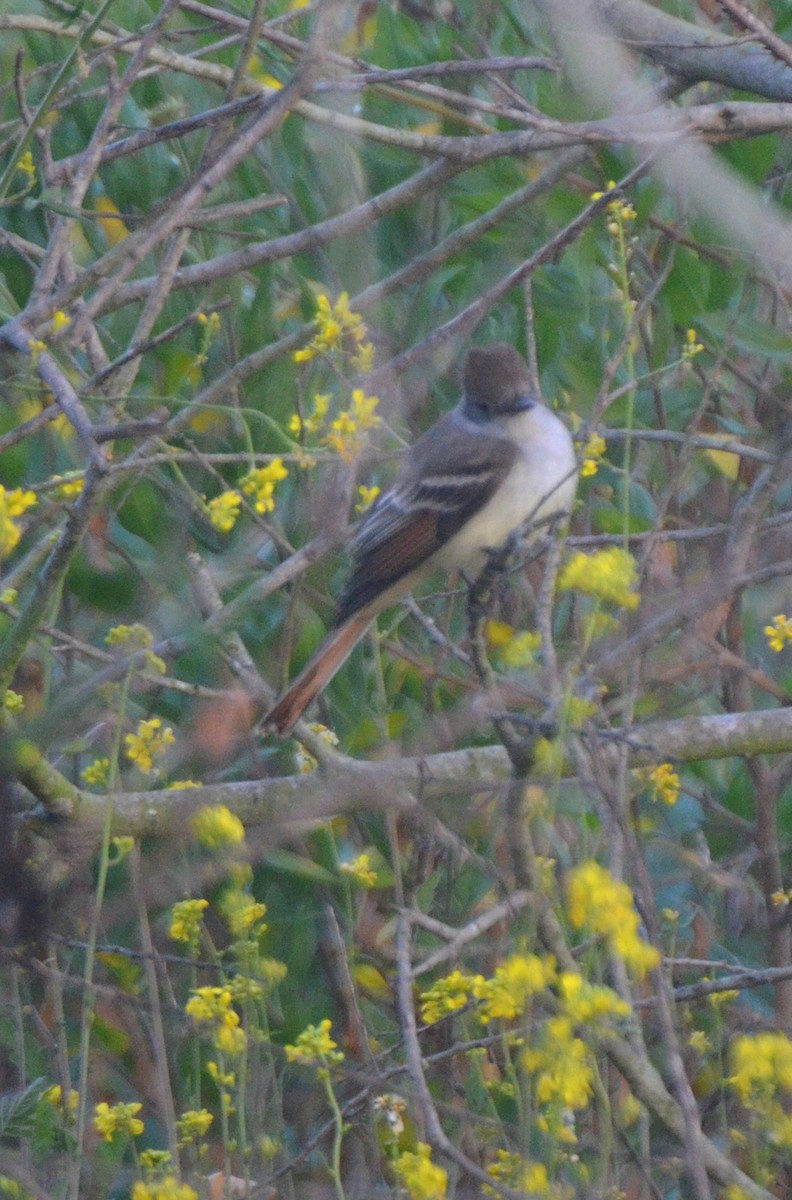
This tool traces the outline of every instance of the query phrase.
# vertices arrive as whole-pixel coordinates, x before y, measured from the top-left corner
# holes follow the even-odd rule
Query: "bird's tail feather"
[[[356,615],[331,632],[301,672],[265,717],[263,723],[264,729],[274,729],[282,736],[289,734],[297,721],[318,693],[339,669],[369,625],[371,617]]]

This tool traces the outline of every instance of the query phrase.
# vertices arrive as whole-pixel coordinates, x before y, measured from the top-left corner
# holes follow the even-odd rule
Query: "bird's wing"
[[[339,605],[338,621],[342,622],[425,562],[488,502],[510,470],[518,451],[508,439],[478,431],[470,432],[450,413],[415,443],[407,466],[360,526],[354,544],[354,567]]]

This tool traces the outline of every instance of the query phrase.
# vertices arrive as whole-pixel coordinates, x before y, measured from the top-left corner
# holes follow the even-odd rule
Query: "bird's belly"
[[[555,513],[570,512],[577,488],[576,464],[571,439],[562,452],[543,458],[535,453],[525,457],[517,463],[491,500],[460,529],[437,555],[437,564],[447,570],[463,569],[474,577],[485,567],[488,550],[500,548],[512,533],[524,524],[538,521]]]

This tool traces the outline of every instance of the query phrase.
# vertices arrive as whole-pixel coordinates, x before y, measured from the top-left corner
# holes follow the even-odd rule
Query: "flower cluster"
[[[172,912],[169,933],[171,939],[188,945],[197,948],[204,913],[209,903],[205,898],[183,900],[174,904]]]
[[[139,722],[136,733],[124,735],[127,756],[145,774],[151,774],[155,769],[153,764],[155,759],[164,755],[168,747],[174,743],[175,739],[173,731],[170,727],[162,727],[161,718],[155,717]]]
[[[284,466],[281,458],[277,457],[264,467],[251,469],[240,481],[240,488],[244,494],[253,497],[253,506],[256,512],[262,513],[274,511],[274,493],[276,484],[288,477],[288,471]]]
[[[129,625],[123,624],[111,628],[105,638],[105,645],[121,648],[131,655],[144,650],[145,665],[148,669],[159,674],[165,674],[166,666],[162,658],[152,652],[149,648],[154,642],[153,634],[145,625],[138,623]]]
[[[484,631],[488,645],[496,652],[503,666],[508,669],[524,669],[534,665],[537,653],[541,646],[541,635],[532,631],[517,632],[509,623],[494,619],[490,619],[485,622]]]
[[[448,1179],[445,1169],[432,1162],[430,1145],[418,1141],[415,1151],[404,1151],[394,1159],[393,1166],[401,1184],[412,1200],[443,1200],[446,1195]]]
[[[618,607],[633,609],[638,607],[640,598],[637,592],[638,574],[635,560],[629,552],[620,547],[613,547],[588,555],[579,551],[569,560],[560,573],[558,585],[561,590],[575,590]]]
[[[169,1175],[158,1179],[149,1181],[137,1181],[132,1188],[131,1200],[198,1200],[198,1195],[194,1189],[188,1185],[181,1183],[177,1177]]]
[[[110,774],[110,760],[106,757],[102,757],[94,760],[81,771],[81,777],[85,783],[91,786],[106,786],[109,780]]]
[[[381,491],[380,487],[376,485],[371,486],[361,485],[358,488],[359,501],[355,506],[355,510],[358,514],[362,514],[368,510],[374,503],[379,496]]]
[[[377,880],[377,873],[371,866],[371,856],[367,853],[362,853],[351,861],[340,863],[340,872],[360,887],[370,889],[376,886]]]
[[[245,836],[245,830],[242,821],[224,805],[203,806],[192,819],[192,830],[197,841],[207,849],[218,850],[243,843]]]
[[[299,438],[309,435],[316,435],[323,426],[328,413],[331,399],[331,393],[315,393],[312,412],[308,416],[304,417],[296,413],[291,416],[289,423],[289,430],[292,435]]]
[[[764,632],[767,637],[770,648],[776,652],[781,652],[788,643],[792,641],[792,618],[787,618],[786,614],[779,614],[774,617],[771,624],[764,627]]]
[[[696,329],[691,327],[686,330],[685,341],[682,350],[682,356],[683,362],[689,362],[704,350],[704,346],[698,342]]]
[[[485,1025],[495,1019],[513,1020],[524,1012],[529,999],[543,991],[555,978],[555,961],[552,956],[543,958],[533,954],[516,954],[511,956],[498,968],[490,979],[479,979],[473,985],[473,996],[481,1002],[479,1018]]]
[[[524,1068],[536,1078],[536,1097],[539,1105],[548,1106],[558,1103],[565,1109],[578,1110],[586,1107],[592,1093],[594,1073],[590,1051],[584,1041],[573,1034],[573,1023],[567,1015],[550,1018],[544,1025],[541,1035],[532,1046],[523,1052],[522,1060]]]
[[[228,489],[218,495],[207,502],[207,511],[211,524],[221,532],[226,533],[232,530],[238,518],[242,501],[239,492],[233,489]]]
[[[325,1018],[317,1025],[309,1025],[297,1038],[295,1043],[285,1045],[284,1049],[288,1062],[309,1066],[317,1066],[326,1073],[330,1065],[342,1062],[345,1054],[337,1049],[337,1044],[330,1035],[331,1023],[330,1018]]]
[[[144,1123],[136,1116],[143,1106],[139,1102],[119,1103],[112,1106],[104,1102],[96,1104],[93,1121],[94,1126],[101,1137],[106,1141],[111,1142],[117,1137],[127,1137],[138,1136],[144,1131]]]
[[[21,530],[14,520],[38,502],[34,492],[18,488],[9,491],[4,486],[0,485],[0,560],[9,556],[18,544],[21,536]]]
[[[363,389],[353,389],[351,406],[341,411],[331,423],[328,433],[322,438],[322,442],[347,461],[351,461],[360,451],[364,443],[364,434],[369,430],[381,425],[382,418],[374,412],[379,404],[378,397],[366,395]]]
[[[236,886],[231,886],[223,892],[219,902],[219,908],[234,938],[248,937],[252,934],[258,937],[266,932],[267,926],[264,920],[268,907],[262,902],[257,901],[246,892]]]
[[[58,480],[62,480],[55,489],[53,493],[54,497],[59,500],[70,501],[74,499],[81,494],[84,488],[84,477],[83,473],[74,473],[69,477],[65,477],[58,475],[51,476],[50,482],[55,484]]]
[[[275,487],[288,476],[288,471],[280,457],[275,457],[265,466],[252,468],[239,480],[239,488],[227,489],[206,503],[206,511],[213,526],[223,533],[231,532],[239,516],[242,502],[242,494],[251,497],[254,510],[261,514],[272,512],[275,506]]]
[[[32,152],[28,149],[20,158],[16,165],[16,170],[26,176],[28,181],[28,186],[32,186],[36,178],[36,167],[33,159]]]
[[[656,802],[662,802],[669,806],[675,805],[679,797],[681,784],[679,777],[670,763],[663,763],[645,773],[646,781],[649,787],[652,800]]]
[[[617,195],[607,203],[607,211],[611,219],[608,224],[608,232],[615,236],[620,232],[624,225],[636,219],[637,214],[633,205]],[[608,192],[614,191],[617,185],[615,181],[609,180],[605,191],[596,191],[590,195],[593,202],[599,200]]]
[[[433,1024],[452,1013],[459,1011],[470,1002],[474,987],[478,981],[484,982],[483,977],[466,974],[457,969],[449,975],[436,981],[432,986],[421,994],[421,1018],[426,1025]]]
[[[214,1119],[212,1114],[205,1109],[198,1110],[187,1110],[181,1114],[176,1123],[179,1136],[179,1146],[182,1147],[186,1145],[193,1144],[203,1138],[208,1131]]]
[[[580,472],[582,477],[590,477],[597,474],[599,463],[606,449],[605,439],[597,433],[593,433],[589,437],[583,452],[583,461]]]
[[[315,319],[315,333],[308,345],[294,353],[294,361],[298,363],[307,362],[318,356],[338,357],[347,354],[349,363],[354,370],[364,373],[370,371],[373,364],[374,347],[367,339],[367,328],[361,316],[350,309],[348,293],[342,291],[334,305],[324,293],[317,296],[317,311]]]
[[[186,1011],[198,1025],[207,1027],[211,1034],[215,1047],[223,1053],[233,1056],[237,1056],[243,1053],[247,1045],[247,1037],[244,1030],[240,1027],[240,1016],[232,1006],[233,996],[229,986],[205,986],[194,989],[191,999],[187,1002]]]
[[[519,1155],[503,1149],[498,1149],[496,1161],[488,1166],[487,1170],[493,1179],[513,1190],[539,1196],[547,1195],[550,1189],[545,1164],[529,1162]],[[484,1184],[483,1192],[487,1195],[496,1196],[500,1193]]]
[[[735,1039],[731,1049],[733,1072],[728,1082],[744,1106],[758,1123],[764,1137],[777,1147],[792,1149],[792,1117],[787,1110],[789,1101],[792,1097],[792,1042],[785,1034],[778,1032],[765,1032],[753,1035],[744,1035]]]
[[[298,743],[295,756],[298,773],[307,774],[316,770],[318,763],[316,758],[302,743]],[[309,726],[310,730],[322,740],[332,750],[339,745],[339,740],[335,732],[319,722],[312,722]]]
[[[614,880],[610,874],[596,862],[589,861],[572,870],[567,878],[567,912],[572,926],[577,929],[585,928],[592,933],[602,935],[613,953],[618,954],[639,979],[659,964],[660,957],[658,951],[640,938],[638,914],[635,909],[631,891],[625,883]]]

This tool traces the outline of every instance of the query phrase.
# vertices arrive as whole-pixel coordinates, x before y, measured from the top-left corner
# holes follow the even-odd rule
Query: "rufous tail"
[[[369,625],[372,617],[356,615],[331,632],[302,671],[265,717],[263,721],[264,730],[273,729],[283,736],[289,734],[297,721],[315,697],[339,669]]]

